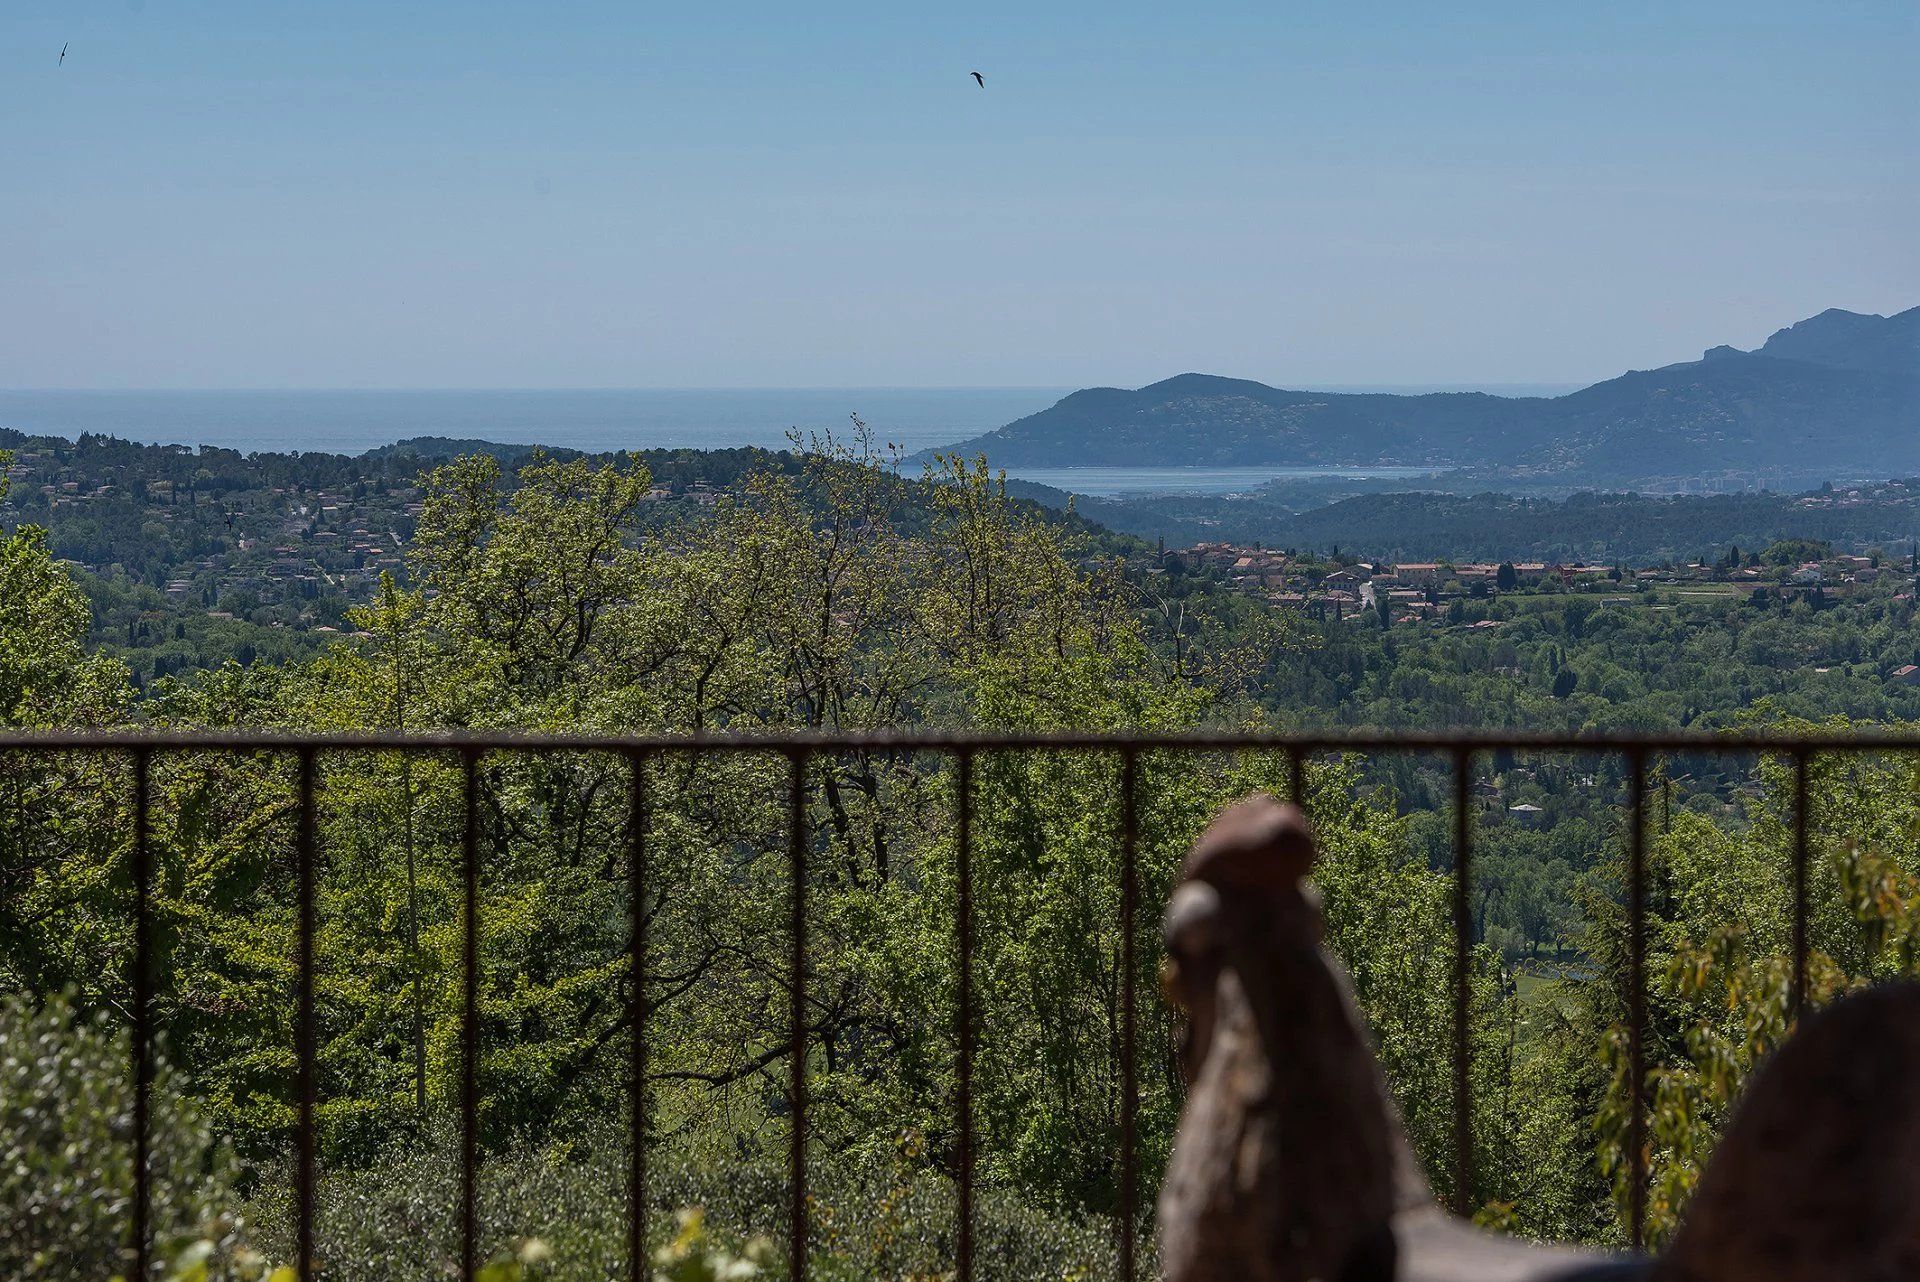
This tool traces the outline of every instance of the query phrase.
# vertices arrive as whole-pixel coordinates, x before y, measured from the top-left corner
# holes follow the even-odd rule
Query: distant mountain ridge
[[[1479,393],[1388,394],[1307,392],[1275,388],[1251,381],[1188,372],[1136,390],[1097,388],[1075,392],[1047,409],[952,447],[1002,466],[1280,466],[1381,464],[1487,469],[1525,478],[1586,484],[1729,473],[1775,474],[1781,483],[1842,474],[1885,476],[1920,471],[1920,306],[1889,317],[1831,310],[1778,331],[1754,352],[1718,346],[1696,361],[1629,373],[1559,397],[1500,397]]]
[[[1865,370],[1912,377],[1920,368],[1920,306],[1889,317],[1861,314],[1834,308],[1772,334],[1758,353],[1783,360],[1795,360],[1842,369]]]

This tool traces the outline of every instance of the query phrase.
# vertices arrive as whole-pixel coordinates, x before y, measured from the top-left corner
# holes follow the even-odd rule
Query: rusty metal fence
[[[1704,734],[1355,733],[1289,734],[1198,732],[1143,734],[894,732],[712,736],[626,736],[519,733],[83,732],[0,733],[0,751],[123,753],[132,764],[133,973],[131,977],[134,1185],[129,1230],[133,1278],[151,1277],[150,1098],[153,1079],[152,902],[149,773],[155,755],[230,751],[281,752],[297,761],[296,906],[294,1239],[302,1282],[313,1260],[316,1181],[314,959],[316,879],[316,756],[323,752],[393,752],[455,756],[462,762],[462,828],[461,1276],[473,1278],[478,1265],[479,966],[480,857],[477,766],[491,752],[617,754],[628,761],[629,896],[637,910],[647,892],[647,762],[681,754],[765,754],[786,759],[790,877],[789,1277],[800,1282],[808,1275],[807,889],[808,880],[807,766],[817,756],[855,750],[932,753],[951,759],[955,777],[958,892],[954,927],[957,979],[955,1274],[961,1282],[974,1278],[975,1133],[973,1087],[976,1033],[972,854],[973,764],[980,754],[1007,752],[1105,753],[1120,759],[1120,1091],[1117,1249],[1120,1278],[1134,1282],[1139,1268],[1137,941],[1140,927],[1138,761],[1146,753],[1260,752],[1285,755],[1295,802],[1302,801],[1309,758],[1333,754],[1439,754],[1450,760],[1453,784],[1452,1164],[1456,1191],[1473,1189],[1471,1050],[1472,838],[1471,778],[1476,754],[1512,751],[1613,755],[1626,763],[1628,826],[1625,903],[1628,943],[1629,1235],[1636,1248],[1644,1241],[1646,1205],[1646,802],[1649,759],[1659,754],[1778,755],[1793,762],[1791,1012],[1806,1001],[1808,945],[1808,779],[1814,755],[1920,751],[1920,734],[1868,732],[1797,736],[1768,733]],[[647,1187],[644,1100],[647,1041],[636,1034],[629,1043],[632,1120],[629,1180],[628,1277],[644,1282]],[[632,972],[642,974],[648,943],[643,912],[630,912],[628,948]],[[630,984],[629,1027],[646,1025],[644,984]]]

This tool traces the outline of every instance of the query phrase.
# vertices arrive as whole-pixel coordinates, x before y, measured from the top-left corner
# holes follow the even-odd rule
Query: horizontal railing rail
[[[1646,812],[1648,764],[1656,754],[1785,755],[1794,763],[1791,1010],[1797,1014],[1806,1000],[1808,944],[1808,777],[1814,755],[1920,751],[1920,731],[1868,730],[1795,734],[1765,731],[1624,733],[1480,731],[1325,731],[1007,732],[976,730],[781,731],[728,734],[620,734],[513,731],[0,730],[0,752],[124,753],[132,762],[133,973],[131,979],[134,1181],[130,1230],[131,1277],[151,1277],[150,1099],[153,1077],[151,762],[159,754],[238,752],[291,754],[297,768],[295,1026],[297,1103],[294,1196],[296,1266],[303,1281],[312,1272],[316,1188],[314,957],[317,841],[316,757],[323,752],[454,754],[462,761],[461,1275],[473,1278],[478,1260],[479,966],[480,853],[477,767],[488,752],[618,753],[630,764],[628,893],[637,910],[647,892],[647,761],[664,755],[761,753],[786,758],[790,886],[789,1277],[803,1282],[808,1272],[807,893],[809,877],[806,768],[815,755],[861,750],[943,754],[953,759],[956,788],[957,895],[954,939],[958,968],[956,1034],[956,1277],[974,1278],[974,1068],[977,1014],[974,995],[973,765],[979,754],[1006,752],[1110,752],[1120,756],[1120,1069],[1118,1263],[1123,1282],[1137,1277],[1138,1202],[1138,759],[1146,753],[1271,752],[1288,758],[1293,800],[1302,801],[1307,758],[1341,753],[1438,754],[1449,757],[1453,780],[1452,1164],[1459,1211],[1473,1188],[1471,963],[1472,771],[1476,754],[1505,751],[1595,753],[1621,756],[1627,767],[1629,820],[1625,885],[1627,929],[1629,1237],[1637,1249],[1644,1242],[1646,1207]],[[633,1104],[629,1186],[629,1277],[644,1280],[647,1177],[643,1092],[648,1048],[636,1031],[627,1067]],[[629,965],[641,976],[648,945],[644,913],[629,913]],[[642,1030],[648,1013],[643,983],[630,984],[629,1026]]]
[[[184,750],[456,751],[763,752],[887,749],[932,751],[1167,750],[1438,752],[1463,747],[1477,751],[1668,752],[1741,753],[1899,751],[1920,750],[1920,731],[1866,729],[1855,731],[1592,732],[1327,730],[1292,733],[1243,730],[1120,732],[886,730],[625,734],[492,730],[418,731],[182,730],[0,730],[0,751],[27,749],[86,751]]]

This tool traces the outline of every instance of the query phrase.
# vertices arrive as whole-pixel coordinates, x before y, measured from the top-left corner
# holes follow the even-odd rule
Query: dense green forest
[[[933,481],[904,481],[868,453],[828,445],[744,464],[723,494],[663,500],[647,459],[457,453],[389,481],[408,526],[405,561],[284,650],[211,655],[135,682],[146,646],[198,645],[193,602],[159,603],[124,636],[100,576],[62,566],[44,529],[21,518],[0,539],[0,726],[748,731],[929,725],[1040,729],[1176,729],[1201,725],[1776,726],[1914,717],[1920,693],[1891,676],[1916,658],[1911,603],[1892,587],[1818,608],[1554,591],[1475,600],[1447,627],[1385,628],[1273,610],[1202,575],[1156,573],[1144,545],[1014,499],[981,467],[948,460]],[[784,1268],[755,1238],[785,1232],[789,952],[785,757],[664,755],[647,764],[647,896],[629,901],[626,762],[585,754],[501,754],[480,762],[483,1221],[494,1276],[610,1277],[624,1258],[629,1039],[647,1046],[652,1236],[664,1278],[722,1256]],[[956,779],[944,758],[881,750],[814,755],[799,782],[807,820],[813,1276],[936,1278],[952,1266],[954,1194]],[[1120,1063],[1119,763],[1108,753],[990,753],[975,762],[973,791],[981,1275],[1021,1279],[1114,1277]],[[458,759],[358,752],[320,761],[320,1253],[337,1277],[441,1278],[456,1257],[462,808]],[[1619,1245],[1625,1196],[1620,763],[1490,754],[1477,781],[1474,986],[1475,1188],[1460,1192],[1484,1220],[1516,1231]],[[284,753],[164,755],[153,773],[158,1015],[165,1037],[157,1102],[157,1236],[181,1278],[261,1278],[289,1258],[294,774]],[[91,753],[0,754],[0,1065],[0,1274],[105,1279],[124,1267],[130,780],[126,761]],[[1740,1079],[1784,1032],[1789,790],[1776,761],[1659,761],[1652,889],[1653,1233],[1669,1233]],[[1438,1189],[1449,1189],[1450,850],[1440,762],[1314,760],[1305,782],[1332,945],[1348,965],[1416,1145]],[[1920,939],[1917,779],[1904,763],[1816,762],[1814,986],[1820,997],[1908,968]],[[1154,753],[1140,761],[1141,1191],[1150,1195],[1179,1109],[1174,1015],[1155,999],[1155,922],[1185,847],[1226,799],[1289,782],[1279,759]],[[643,975],[627,966],[627,919],[639,911],[652,941]],[[647,996],[642,1028],[626,1018],[636,981]],[[234,610],[221,626],[277,631]]]

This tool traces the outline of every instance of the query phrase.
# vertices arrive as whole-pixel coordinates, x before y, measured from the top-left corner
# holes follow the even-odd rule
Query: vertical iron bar
[[[1794,752],[1793,888],[1794,910],[1792,943],[1793,961],[1790,1015],[1796,1021],[1804,1011],[1808,990],[1809,912],[1808,892],[1809,860],[1809,752],[1803,748]]]
[[[791,880],[790,1033],[791,1108],[789,1193],[790,1197],[789,1278],[794,1282],[806,1282],[809,1226],[807,1195],[807,1084],[806,1075],[807,1029],[806,994],[808,864],[805,781],[807,749],[797,747],[789,751],[789,855]]]
[[[1137,1116],[1138,1088],[1136,986],[1136,923],[1138,912],[1138,847],[1137,752],[1130,746],[1121,752],[1122,839],[1120,949],[1121,1001],[1120,1186],[1119,1190],[1120,1282],[1134,1282],[1137,1206]]]
[[[1647,1181],[1645,1071],[1645,1027],[1647,1019],[1645,980],[1645,881],[1646,877],[1645,834],[1646,757],[1644,748],[1635,747],[1628,750],[1631,779],[1628,887],[1628,918],[1629,1086],[1630,1090],[1629,1137],[1629,1234],[1634,1250],[1644,1248]]]
[[[1473,756],[1469,748],[1459,747],[1454,750],[1454,844],[1455,862],[1452,907],[1453,912],[1454,964],[1452,1001],[1453,1049],[1454,1210],[1462,1216],[1473,1212],[1474,1177],[1471,1066],[1471,950],[1472,944],[1470,775]]]
[[[645,989],[646,925],[646,753],[637,750],[629,753],[629,858],[628,885],[630,904],[629,937],[630,984],[628,1018],[631,1033],[629,1051],[631,1127],[629,1166],[629,1282],[646,1282],[647,1265],[646,1248],[648,1214],[646,1152],[646,1045],[643,1033],[647,1012]]]
[[[295,1175],[297,1276],[301,1282],[311,1282],[316,1255],[314,1243],[316,1137],[315,1133],[316,1073],[316,1031],[314,1010],[315,952],[315,750],[304,746],[298,753],[297,908],[296,1035],[296,1090],[298,1098]]]
[[[958,901],[956,928],[958,956],[957,1048],[958,1205],[957,1216],[957,1282],[973,1282],[974,1120],[972,1090],[975,1044],[975,1019],[972,974],[974,918],[972,867],[972,805],[973,763],[971,751],[962,747],[956,754],[955,767]]]
[[[145,748],[134,748],[132,756],[134,800],[131,866],[134,894],[132,989],[131,997],[133,1072],[133,1195],[131,1232],[132,1278],[137,1282],[148,1282],[150,1275],[150,1098],[153,1069],[152,1042],[152,886],[153,872],[150,843],[149,782],[150,752]]]
[[[480,870],[479,861],[477,775],[479,750],[470,746],[462,751],[464,905],[463,910],[463,984],[461,1098],[462,1135],[461,1282],[468,1282],[476,1276],[478,1261],[478,1221],[477,1188],[479,1093],[478,1070],[480,1029],[479,1006],[479,914]]]

